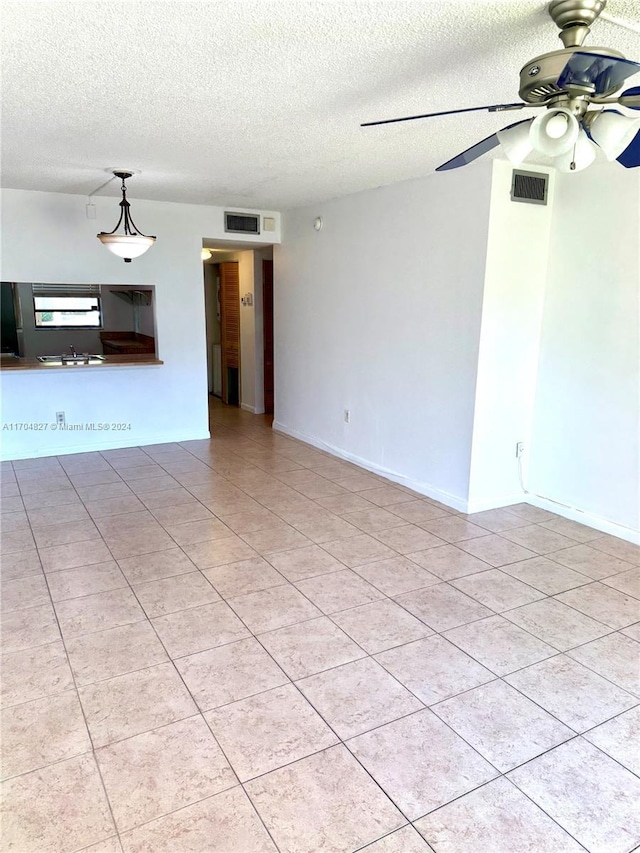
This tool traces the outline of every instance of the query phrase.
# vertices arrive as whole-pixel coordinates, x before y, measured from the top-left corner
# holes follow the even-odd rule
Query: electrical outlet
[[[350,423],[350,410],[346,409],[344,411],[344,420],[346,424]]]
[[[56,423],[58,426],[62,426],[66,424],[66,421],[65,412],[56,412]]]
[[[516,458],[521,458],[524,452],[524,442],[517,442],[516,445]]]

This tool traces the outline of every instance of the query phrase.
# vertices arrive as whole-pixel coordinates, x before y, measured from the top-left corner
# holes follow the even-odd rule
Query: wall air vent
[[[511,201],[518,202],[546,205],[547,203],[548,182],[549,178],[548,174],[518,170],[513,170],[511,193]]]
[[[225,212],[225,232],[230,233],[255,234],[260,234],[260,215],[229,212]]]

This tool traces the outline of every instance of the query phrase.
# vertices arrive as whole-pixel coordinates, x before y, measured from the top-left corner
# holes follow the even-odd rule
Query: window
[[[101,301],[99,297],[87,296],[57,295],[55,296],[34,296],[34,306],[35,326],[42,329],[77,328],[102,328],[102,320]]]

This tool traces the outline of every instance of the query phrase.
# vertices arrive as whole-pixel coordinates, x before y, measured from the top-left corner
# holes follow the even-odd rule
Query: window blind
[[[101,284],[56,284],[32,283],[32,292],[34,296],[39,296],[58,297],[62,296],[85,297],[99,297],[101,294]]]

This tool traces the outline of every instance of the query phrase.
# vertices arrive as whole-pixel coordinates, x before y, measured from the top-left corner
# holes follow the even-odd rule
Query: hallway
[[[640,843],[640,762],[633,741],[640,729],[640,548],[526,504],[467,516],[270,429],[271,417],[252,415],[210,398],[212,439],[2,463],[2,750],[3,848],[21,853],[275,853],[432,853],[627,853]]]

